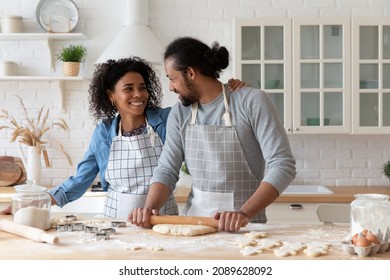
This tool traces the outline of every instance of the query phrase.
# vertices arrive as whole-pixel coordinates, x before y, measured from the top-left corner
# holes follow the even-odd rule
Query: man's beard
[[[184,79],[185,85],[186,86],[189,93],[185,96],[182,94],[180,94],[180,99],[183,105],[187,107],[191,105],[199,100],[199,96],[195,90],[194,89],[193,85],[190,80],[186,77],[184,75]]]

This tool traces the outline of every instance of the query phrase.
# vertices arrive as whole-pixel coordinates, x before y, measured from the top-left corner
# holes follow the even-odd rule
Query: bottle
[[[18,185],[14,187],[16,192],[13,198],[12,203],[12,209],[13,221],[25,225],[34,227],[45,230],[51,228],[50,215],[51,199],[45,187],[37,185],[31,181],[27,181],[26,185]]]
[[[380,231],[384,234],[389,227],[390,229],[390,203],[388,195],[378,194],[355,194],[355,200],[351,204],[351,235],[352,237],[355,233],[359,233],[366,229],[376,234]]]

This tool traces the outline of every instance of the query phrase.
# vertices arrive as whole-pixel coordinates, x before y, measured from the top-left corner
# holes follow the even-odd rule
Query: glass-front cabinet
[[[353,105],[354,109],[353,113],[352,132],[355,134],[390,134],[390,19],[386,18],[379,19],[365,18],[357,18],[352,21],[353,34],[352,32],[353,52]]]
[[[281,120],[286,128],[291,130],[292,89],[291,74],[291,21],[288,19],[285,20],[281,19],[235,19],[235,48],[234,52],[235,56],[235,72],[234,76],[240,78],[252,87],[265,90],[270,96],[274,102],[278,110]]]
[[[265,90],[274,101],[286,130],[290,133],[350,133],[350,127],[350,31],[350,19],[326,19],[317,18],[309,19],[235,19],[235,76],[240,78],[251,86]]]
[[[294,133],[350,133],[350,105],[351,101],[350,84],[350,19],[329,18],[303,19],[293,19],[293,121]]]

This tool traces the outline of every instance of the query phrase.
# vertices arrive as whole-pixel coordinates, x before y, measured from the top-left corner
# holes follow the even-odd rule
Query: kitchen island
[[[97,240],[94,234],[81,231],[70,232],[53,229],[46,231],[60,238],[59,242],[55,244],[40,243],[2,231],[0,231],[0,259],[17,260],[123,260],[131,259],[138,260],[253,260],[270,260],[281,259],[310,260],[314,259],[325,260],[390,260],[390,251],[365,257],[360,257],[355,254],[351,255],[343,252],[341,244],[349,235],[349,226],[345,225],[283,225],[261,224],[250,224],[237,233],[218,232],[202,236],[182,237],[161,235],[150,229],[144,229],[127,223],[125,227],[116,228],[116,233],[111,235],[109,240]],[[248,238],[244,235],[252,231],[267,233],[265,239],[284,242],[309,244],[313,242],[330,243],[328,254],[317,257],[309,257],[302,251],[286,257],[277,257],[271,248],[258,254],[247,256],[243,255],[237,242]],[[84,220],[80,218],[80,222],[92,224],[102,227],[110,227],[112,220],[87,218]],[[1,215],[0,219],[12,220],[10,215]]]

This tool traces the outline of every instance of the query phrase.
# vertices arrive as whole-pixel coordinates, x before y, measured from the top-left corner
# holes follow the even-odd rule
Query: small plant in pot
[[[382,171],[382,172],[390,181],[390,160],[388,161],[387,162],[383,164]]]
[[[87,53],[87,51],[86,47],[80,44],[78,45],[70,45],[67,47],[63,47],[60,53],[57,54],[57,59],[61,61],[63,61],[63,71],[65,76],[75,76],[79,75],[80,63],[85,62]]]

